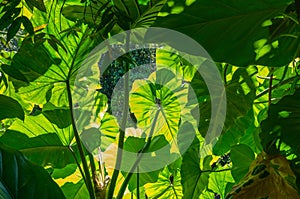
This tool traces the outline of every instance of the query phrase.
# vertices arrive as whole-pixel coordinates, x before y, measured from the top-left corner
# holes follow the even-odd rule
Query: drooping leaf
[[[101,134],[101,148],[104,150],[113,142],[116,140],[117,135],[119,132],[119,126],[117,122],[115,117],[107,113],[104,116],[104,117],[101,122],[100,130]]]
[[[218,114],[226,114],[226,117],[224,125],[222,129],[222,135],[207,135],[208,128],[210,127],[212,118],[211,117],[211,98],[207,89],[206,84],[202,77],[197,73],[193,78],[191,85],[198,98],[200,116],[199,130],[202,136],[210,137],[217,140],[213,149],[214,154],[221,155],[228,151],[232,145],[236,144],[240,137],[244,135],[246,131],[249,127],[248,125],[244,126],[240,124],[246,124],[251,117],[251,110],[255,96],[255,86],[253,81],[249,73],[246,69],[242,68],[238,68],[231,71],[231,79],[227,81],[227,85],[224,85],[226,93],[220,93],[220,99],[225,98],[226,95],[226,112],[219,111]]]
[[[24,117],[24,112],[21,105],[15,100],[7,96],[0,94],[0,120],[2,120],[6,118],[18,118],[22,120],[24,120],[25,116]]]
[[[0,152],[0,161],[1,169],[0,173],[1,189],[5,195],[9,194],[9,197],[4,197],[7,198],[44,198],[65,198],[61,190],[55,182],[51,178],[47,172],[42,167],[35,165],[27,160],[20,152],[12,151],[5,149],[1,145]],[[4,186],[6,190],[3,189]]]
[[[19,17],[17,18],[13,21],[11,25],[8,29],[7,34],[7,41],[9,41],[16,35],[20,28],[21,24],[21,18]]]
[[[23,24],[26,31],[31,35],[35,34],[34,33],[34,29],[32,24],[29,19],[25,16],[22,16],[21,19],[22,24]]]
[[[260,135],[261,140],[264,150],[270,154],[274,154],[278,153],[278,148],[280,151],[280,147],[276,145],[277,140],[286,144],[292,148],[293,153],[300,155],[300,150],[298,142],[298,137],[300,130],[299,124],[300,118],[300,108],[299,103],[300,95],[300,91],[298,88],[295,93],[291,95],[286,96],[280,100],[277,104],[271,104],[268,113],[268,118],[261,122],[261,127],[262,129]]]

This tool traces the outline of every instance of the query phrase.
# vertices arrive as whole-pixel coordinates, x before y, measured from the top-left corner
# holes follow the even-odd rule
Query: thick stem
[[[85,174],[86,175],[82,177],[85,179],[85,183],[88,189],[89,193],[91,199],[93,199],[95,198],[94,194],[93,187],[90,174],[89,169],[85,156],[84,151],[80,138],[79,134],[77,130],[74,118],[73,109],[72,97],[71,93],[71,89],[69,80],[67,80],[66,83],[69,104],[71,117],[73,132],[74,130],[74,135],[79,152],[81,160],[82,160],[83,169]]]
[[[138,156],[134,164],[129,172],[125,178],[124,182],[122,184],[119,192],[117,196],[117,199],[121,199],[124,194],[125,191],[130,179],[131,179],[132,176],[134,171],[135,171],[142,158],[143,154],[150,146],[155,127],[159,114],[161,110],[160,107],[159,109],[156,113],[153,121],[149,135],[147,141],[142,150],[139,151]]]
[[[119,168],[121,165],[122,159],[122,155],[123,155],[122,151],[124,144],[125,135],[125,131],[127,120],[128,113],[129,109],[129,63],[125,61],[125,67],[124,88],[124,101],[123,114],[119,132],[119,138],[117,154],[115,168]],[[114,190],[119,173],[119,169],[114,169],[114,170],[108,192],[108,199],[112,199],[113,197]],[[126,45],[126,49],[127,53],[129,49],[130,36],[130,33],[128,32],[127,31]]]

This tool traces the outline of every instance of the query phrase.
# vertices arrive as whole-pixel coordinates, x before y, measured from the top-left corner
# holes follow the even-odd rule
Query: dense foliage
[[[126,198],[184,198],[188,199],[235,198],[300,198],[300,150],[299,146],[300,120],[300,60],[299,56],[300,30],[300,4],[298,0],[233,1],[219,0],[80,0],[0,0],[0,198],[54,198]],[[220,93],[220,99],[226,96],[226,118],[221,135],[206,143],[205,137],[211,123],[219,123],[212,119],[212,100],[206,82],[194,67],[202,67],[204,62],[194,66],[181,56],[156,46],[131,51],[115,59],[105,71],[100,71],[103,61],[114,54],[120,47],[108,46],[98,59],[96,68],[102,73],[96,77],[93,94],[76,87],[76,82],[81,69],[93,49],[102,42],[123,31],[142,27],[161,27],[176,30],[194,39],[205,48],[214,61],[222,78],[225,93]],[[128,164],[116,147],[139,154],[156,151],[166,145],[168,150],[166,157],[176,157],[173,162],[155,170],[143,173],[133,173],[120,171],[112,166],[118,163]],[[174,137],[179,144],[191,141],[189,148],[180,157],[181,147],[177,151],[170,146]],[[131,170],[142,169],[137,159]],[[188,101],[192,89],[197,100]],[[195,135],[193,140],[184,139],[190,134]],[[149,160],[153,165],[157,160],[151,156]],[[144,64],[149,64],[139,70],[134,68]],[[195,112],[200,112],[200,119],[195,118]],[[125,92],[118,92],[122,85]],[[155,35],[159,39],[165,35]],[[123,84],[117,85],[122,80]]]

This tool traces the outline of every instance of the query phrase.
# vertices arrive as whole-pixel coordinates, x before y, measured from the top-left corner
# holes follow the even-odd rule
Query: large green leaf
[[[89,196],[88,191],[85,185],[83,179],[75,184],[70,182],[68,182],[62,186],[62,190],[66,197],[71,199],[89,199]]]
[[[0,116],[0,120],[2,120],[6,118],[18,118],[22,120],[24,120],[24,112],[20,104],[15,100],[7,96],[0,94],[0,111],[1,109]]]
[[[82,130],[81,135],[81,139],[87,150],[95,155],[98,154],[98,148],[100,147],[102,151],[105,151],[108,147],[111,144],[115,141],[119,132],[119,127],[117,121],[114,116],[110,115],[109,113],[105,113],[101,121],[101,126],[99,127],[88,127]]]
[[[55,17],[60,13],[61,3],[55,2],[47,2],[45,5],[50,14],[45,13],[40,11],[36,11],[31,20],[35,27],[45,27],[41,33],[35,35],[34,42],[29,38],[23,41],[21,48],[15,56],[11,65],[1,68],[11,77],[20,96],[25,100],[31,103],[40,104],[44,104],[50,101],[54,106],[61,107],[69,107],[67,91],[67,84],[71,83],[71,89],[78,70],[81,66],[83,62],[93,48],[96,41],[90,38],[90,29],[85,25],[77,25],[75,28],[75,23],[69,21],[63,17]]]
[[[215,145],[213,149],[214,154],[220,155],[224,154],[229,151],[231,146],[236,144],[237,143],[244,143],[239,140],[243,137],[244,139],[248,138],[249,140],[253,136],[257,129],[255,128],[254,123],[254,117],[252,113],[252,110],[250,110],[247,115],[244,116],[236,119],[235,123],[231,124],[231,127],[225,131],[225,133],[221,135],[218,141]],[[256,146],[254,142],[254,145],[250,145],[250,147],[255,148]]]
[[[209,179],[209,173],[205,172],[201,172],[204,170],[209,170],[211,169],[210,164],[211,159],[212,161],[212,156],[206,156],[201,162],[199,148],[200,148],[199,139],[195,138],[193,143],[186,153],[183,156],[182,164],[181,169],[181,181],[183,188],[183,198],[190,199],[198,199],[202,192],[207,188]]]
[[[220,195],[222,197],[220,198],[225,198],[226,195],[229,190],[228,187],[229,185],[233,185],[234,181],[231,175],[230,170],[226,171],[220,172],[212,172],[209,176],[209,180],[208,189]]]
[[[47,50],[44,46],[37,43],[33,43],[31,39],[27,39],[22,42],[22,46],[18,52],[13,58],[13,60],[10,66],[6,65],[2,66],[3,71],[15,79],[25,83],[22,85],[25,85],[37,79],[46,73],[46,72],[52,64],[59,64],[61,60],[57,59],[48,54]],[[19,85],[16,85],[17,90],[19,87]]]
[[[4,198],[22,198],[26,199],[43,198],[65,198],[65,197],[60,189],[57,184],[55,184],[47,172],[42,167],[35,165],[30,162],[19,152],[14,151],[10,151],[1,147],[0,150],[0,168],[1,166],[0,175],[0,187],[1,189],[0,194],[7,196]]]
[[[187,87],[181,87],[181,82],[177,80],[176,76],[169,70],[165,69],[162,69],[154,73],[150,76],[149,80],[138,80],[134,82],[132,90],[130,96],[130,109],[137,119],[139,128],[149,132],[152,125],[154,115],[159,111],[158,119],[155,125],[155,130],[154,135],[164,134],[167,140],[170,141],[175,138],[177,132],[182,110],[184,108],[181,106],[187,103]]]
[[[152,3],[146,6],[140,5],[139,4],[136,0],[128,1],[115,0],[113,1],[114,3],[115,13],[117,17],[117,22],[119,26],[126,30],[130,28],[147,27],[151,25],[156,19],[160,11],[166,2],[166,0],[155,0],[150,2]]]
[[[232,168],[231,172],[233,177],[235,180],[235,182],[239,182],[239,180],[243,178],[248,171],[250,165],[255,158],[255,156],[252,150],[249,146],[242,144],[238,144],[240,145],[236,145],[231,148],[230,157],[232,161]]]
[[[89,5],[85,5],[81,3],[77,2],[66,2],[66,4],[63,8],[62,11],[62,15],[68,19],[72,21],[85,20],[83,21],[91,26],[96,26],[100,24],[103,19],[103,15],[105,10],[110,6],[109,2],[105,0],[98,0],[96,1],[92,1]],[[110,18],[111,21],[113,17],[113,14]],[[104,14],[109,15],[109,12]]]
[[[279,146],[275,144],[277,144],[277,140],[290,146],[293,153],[300,155],[300,150],[298,140],[300,129],[299,125],[300,117],[300,107],[299,103],[300,95],[300,91],[299,89],[292,95],[288,95],[283,98],[276,104],[271,104],[268,113],[268,118],[261,123],[262,132],[260,134],[262,144],[265,151],[270,154],[274,154],[278,153]]]
[[[15,121],[11,127],[0,137],[0,142],[1,142],[10,147],[21,151],[33,161],[43,166],[47,165],[51,165],[55,167],[62,167],[69,163],[74,163],[74,158],[69,147],[73,138],[73,129],[69,126],[62,129],[58,128],[55,124],[50,123],[44,115],[39,114],[34,116],[26,116],[24,122],[20,121]]]
[[[236,144],[239,138],[245,134],[245,130],[248,129],[248,125],[244,126],[239,125],[246,122],[247,118],[251,117],[251,111],[248,116],[245,115],[251,110],[255,96],[255,86],[250,74],[247,69],[241,68],[233,68],[235,69],[229,70],[227,78],[226,85],[224,85],[226,93],[219,93],[220,97],[226,95],[227,106],[226,107],[226,117],[223,129],[221,135],[207,135],[207,132],[211,124],[211,107],[211,99],[205,82],[198,72],[196,73],[191,82],[192,87],[197,96],[199,105],[200,113],[199,131],[203,137],[205,136],[209,136],[212,138],[217,140],[216,146],[213,148],[214,153],[220,155],[229,150],[231,145]],[[217,114],[224,114],[222,111]],[[222,107],[218,109],[222,110]]]
[[[294,1],[288,0],[278,1],[274,0],[260,1],[233,1],[215,0],[211,1],[201,0],[198,1],[170,0],[163,8],[158,19],[153,25],[156,26],[173,29],[183,33],[191,37],[200,43],[208,52],[215,61],[221,62],[225,62],[240,66],[246,66],[252,64],[258,64],[272,66],[282,66],[292,61],[296,54],[299,44],[299,25],[290,18],[296,18],[295,13],[284,13],[288,5]]]
[[[158,150],[167,145],[168,145],[168,143],[164,137],[164,136],[161,135],[150,138],[152,139],[151,143],[149,147],[144,153],[146,153],[141,157],[145,159],[146,159],[149,164],[159,164],[161,160],[157,160],[162,158],[156,158],[159,157],[169,157],[171,156],[170,151],[170,147],[167,147],[167,148],[169,152],[165,154],[158,151]],[[139,186],[143,186],[147,183],[153,183],[157,181],[158,177],[159,174],[162,169],[158,169],[158,170],[136,174],[133,174],[129,183],[129,187],[128,187],[131,191],[137,188],[137,177],[139,177]],[[144,138],[129,136],[126,140],[124,144],[124,150],[132,152],[137,153],[143,149],[146,144],[146,139]],[[145,170],[147,171],[147,167],[151,168],[148,164],[146,168],[144,163],[143,165],[137,167],[140,171]],[[128,164],[128,157],[123,157],[123,164]],[[153,157],[150,156],[151,152],[155,153],[157,155]]]
[[[183,197],[182,190],[180,173],[179,171],[175,172],[171,172],[168,168],[169,167],[165,167],[164,169],[159,175],[157,182],[153,183],[149,183],[145,185],[145,189],[146,193],[149,198],[161,198],[176,199],[181,198]]]

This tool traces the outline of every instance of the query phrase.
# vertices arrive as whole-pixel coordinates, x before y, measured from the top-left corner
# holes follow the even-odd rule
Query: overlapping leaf
[[[4,196],[4,198],[65,198],[65,197],[60,189],[51,178],[47,172],[41,167],[33,164],[26,159],[20,152],[12,151],[5,149],[1,145],[0,156],[0,163],[1,167],[0,176],[0,195]]]
[[[277,104],[272,104],[269,109],[268,114],[268,118],[261,123],[262,131],[260,134],[260,136],[264,150],[271,154],[278,153],[279,146],[276,145],[277,140],[279,140],[292,148],[293,153],[300,154],[300,150],[298,142],[299,129],[300,113],[299,98],[300,100],[300,91],[299,89],[292,95],[286,96],[280,100]]]
[[[22,120],[24,120],[24,112],[20,104],[15,100],[7,96],[3,95],[0,94],[0,111],[1,109],[0,116],[0,120],[2,120],[6,118],[18,118]]]
[[[183,196],[181,182],[181,180],[180,171],[174,172],[169,171],[168,167],[166,167],[160,174],[157,182],[153,183],[146,184],[145,187],[147,196],[151,198],[168,198],[173,199],[182,198]]]
[[[187,89],[181,87],[181,83],[176,80],[176,76],[170,71],[166,69],[162,69],[156,73],[153,73],[149,80],[138,80],[134,82],[130,97],[130,110],[134,113],[136,118],[138,122],[138,126],[148,132],[152,126],[153,118],[156,112],[160,111],[155,127],[154,135],[164,134],[169,141],[175,138],[177,132],[182,110],[182,104],[187,104]]]
[[[206,156],[201,162],[200,159],[200,151],[199,153],[200,144],[198,138],[195,138],[193,144],[183,156],[182,164],[181,169],[181,181],[183,188],[183,198],[190,199],[198,199],[202,192],[207,188],[208,184],[209,177],[209,173],[205,172],[205,173],[201,171],[205,170],[209,170],[211,169],[210,164],[211,159],[212,161],[212,156]],[[199,163],[202,162],[202,164]]]
[[[291,0],[277,1],[273,0],[244,2],[240,1],[233,1],[229,2],[221,0],[207,1],[203,0],[197,1],[187,2],[179,0],[169,1],[161,12],[161,17],[155,22],[154,26],[156,26],[173,29],[181,32],[191,37],[197,41],[205,48],[215,61],[221,62],[225,62],[240,66],[246,66],[252,64],[258,64],[272,66],[282,66],[290,62],[296,54],[299,42],[299,26],[292,18],[296,18],[294,13],[284,13],[289,4],[293,2]]]
[[[51,123],[43,114],[39,114],[34,116],[26,116],[24,122],[18,120],[14,122],[12,126],[1,136],[0,141],[1,142],[10,147],[21,151],[29,157],[33,161],[44,166],[49,164],[55,167],[63,167],[69,163],[74,162],[74,158],[69,148],[70,145],[73,138],[73,131],[70,125],[64,128],[60,128],[56,125]]]
[[[232,175],[236,182],[240,182],[238,181],[243,178],[243,176],[247,173],[252,162],[255,158],[255,156],[251,148],[246,145],[242,144],[238,144],[240,145],[236,145],[231,148],[230,156],[232,160],[233,167],[231,173],[232,171]]]
[[[49,101],[57,107],[68,106],[68,97],[66,91],[66,83],[71,81],[75,78],[78,69],[90,51],[94,46],[88,35],[89,31],[88,27],[83,25],[78,27],[74,27],[75,24],[62,17],[56,17],[60,11],[58,2],[50,2],[45,6],[49,9],[55,4],[56,9],[51,11],[49,16],[45,13],[37,11],[31,20],[35,27],[47,25],[43,32],[35,36],[34,44],[30,39],[25,40],[22,45],[19,52],[14,57],[12,64],[10,66],[6,66],[3,70],[17,81],[15,81],[15,85],[23,99],[24,99],[32,103],[43,104]]]

